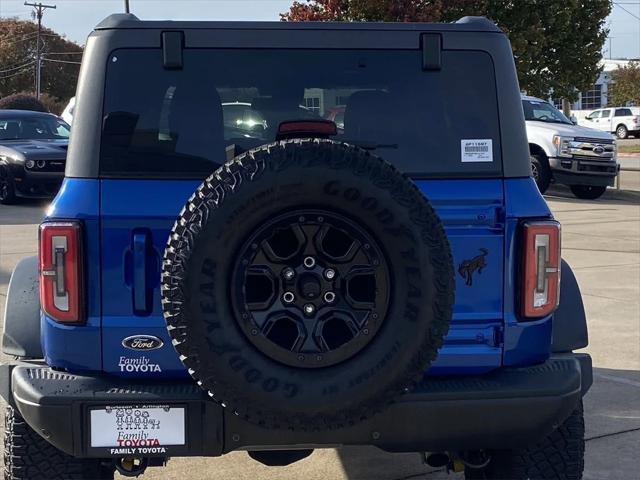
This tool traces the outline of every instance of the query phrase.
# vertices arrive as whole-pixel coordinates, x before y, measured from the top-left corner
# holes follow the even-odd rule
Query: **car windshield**
[[[266,50],[185,49],[183,69],[163,68],[162,57],[152,50],[124,49],[114,52],[108,64],[105,93],[100,171],[105,176],[198,177],[210,173],[229,157],[279,139],[279,127],[284,122],[300,120],[333,121],[339,129],[333,139],[371,149],[404,172],[416,175],[500,175],[502,168],[495,75],[490,56],[480,51],[443,51],[442,70],[428,73],[423,71],[421,52],[417,50]],[[465,161],[470,142],[480,142],[489,154],[482,162]]]
[[[0,118],[0,140],[21,140],[42,139],[46,140],[55,139],[69,139],[70,129],[68,124],[52,115],[36,115],[22,116],[4,117]]]
[[[563,113],[547,102],[540,100],[522,100],[523,105],[525,120],[532,121],[538,121],[552,123],[573,124]]]

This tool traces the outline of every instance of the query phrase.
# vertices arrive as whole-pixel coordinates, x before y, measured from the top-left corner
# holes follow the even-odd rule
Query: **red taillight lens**
[[[337,135],[337,126],[332,120],[315,119],[313,120],[299,120],[285,121],[279,124],[276,140],[280,140],[288,138],[307,137],[325,137]]]
[[[523,249],[522,253],[523,263],[522,273],[523,271],[521,298],[521,316],[531,318],[537,318],[551,314],[558,307],[559,299],[561,248],[561,228],[559,223],[554,221],[544,221],[542,222],[528,222],[523,225]]]
[[[59,322],[66,323],[79,323],[84,321],[82,308],[83,282],[82,239],[80,225],[76,222],[54,222],[43,223],[40,227],[39,268],[40,280],[40,296],[41,308],[45,314]]]

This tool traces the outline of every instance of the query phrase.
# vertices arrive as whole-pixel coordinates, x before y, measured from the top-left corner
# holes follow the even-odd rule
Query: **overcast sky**
[[[205,20],[279,20],[279,13],[286,11],[293,0],[130,0],[132,12],[142,19]],[[44,19],[45,25],[79,43],[83,43],[91,30],[100,20],[114,12],[123,12],[125,0],[41,0],[42,2],[57,5],[57,10],[47,10]],[[612,13],[608,21],[610,30],[612,58],[640,58],[640,0],[621,0],[614,2]],[[24,0],[0,0],[0,17],[17,16],[22,19],[29,19],[31,9],[23,5]],[[604,56],[609,57],[609,41],[604,48]]]

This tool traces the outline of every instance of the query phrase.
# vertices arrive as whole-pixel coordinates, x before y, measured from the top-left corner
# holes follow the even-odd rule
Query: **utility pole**
[[[130,13],[130,9],[129,0],[124,0],[125,2],[125,13]]]
[[[42,54],[41,49],[41,39],[42,19],[44,11],[49,8],[56,9],[56,5],[48,5],[40,3],[30,3],[25,1],[24,6],[30,6],[34,8],[34,12],[38,21],[37,41],[36,58],[36,97],[40,100],[41,90],[41,69],[42,63],[41,58]]]

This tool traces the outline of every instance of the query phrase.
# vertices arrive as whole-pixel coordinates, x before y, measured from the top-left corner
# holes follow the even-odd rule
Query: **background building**
[[[607,98],[608,94],[609,86],[612,82],[612,73],[619,68],[628,65],[632,60],[603,59],[600,63],[602,67],[602,71],[594,84],[587,90],[580,93],[578,100],[571,105],[572,114],[581,119],[596,109],[608,106]],[[554,99],[553,102],[557,108],[562,109],[562,103],[561,99]]]

